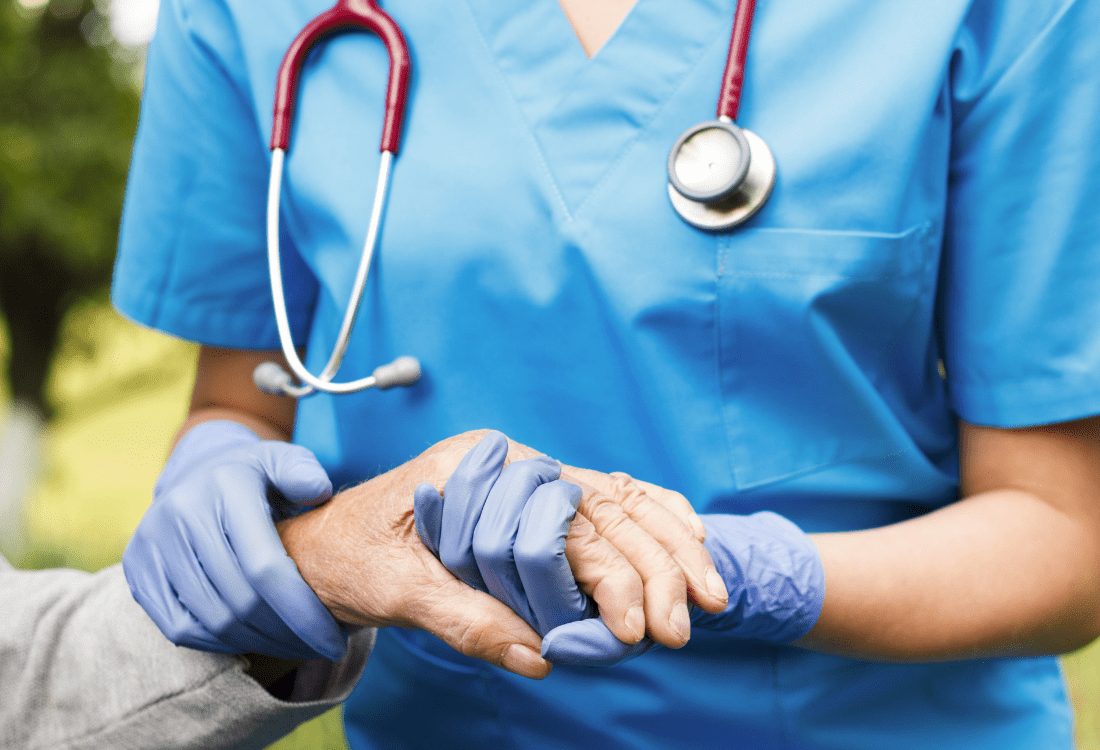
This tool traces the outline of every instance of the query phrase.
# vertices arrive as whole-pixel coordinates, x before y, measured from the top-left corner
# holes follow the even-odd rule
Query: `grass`
[[[185,414],[196,350],[192,346],[130,325],[103,304],[90,304],[74,311],[67,322],[65,342],[51,379],[51,394],[59,412],[47,431],[43,473],[28,510],[27,527],[29,546],[23,564],[30,567],[68,566],[93,571],[116,562],[149,501],[151,490],[176,429]],[[1100,641],[1063,659],[1078,718],[1079,750],[1100,750]],[[272,747],[281,750],[343,750],[346,746],[337,709],[307,724]],[[0,361],[4,360],[5,348],[0,330]]]

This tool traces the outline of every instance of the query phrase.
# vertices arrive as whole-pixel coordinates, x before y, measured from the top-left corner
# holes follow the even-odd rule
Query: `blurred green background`
[[[0,248],[0,416],[0,548],[25,567],[68,566],[93,571],[116,562],[149,501],[153,483],[186,408],[195,356],[194,347],[132,326],[111,311],[107,298],[126,174],[139,107],[143,52],[156,11],[155,0],[3,0],[0,4]],[[304,726],[276,748],[344,748],[338,710]]]
[[[175,432],[186,412],[196,351],[193,346],[135,326],[118,316],[103,299],[77,304],[63,320],[60,347],[45,390],[56,415],[45,427],[41,462],[25,513],[26,544],[21,556],[22,567],[64,566],[93,571],[118,562],[128,539],[150,501],[151,490]],[[283,750],[333,750],[345,748],[338,710],[305,725],[273,747]],[[0,358],[7,359],[7,338],[0,331]],[[0,414],[9,403],[9,393],[0,394]]]
[[[25,567],[67,566],[92,571],[116,563],[150,499],[151,488],[187,406],[196,351],[192,346],[134,326],[111,311],[107,292],[129,152],[136,123],[142,65],[141,37],[116,23],[123,0],[10,0],[0,3],[0,187],[0,360],[6,376],[0,380],[0,544]],[[1100,642],[1063,660],[1078,717],[1078,737],[1081,750],[1100,750]],[[337,710],[301,727],[273,748],[345,748]],[[140,11],[156,0],[124,0]],[[28,476],[25,491],[18,488],[20,471]],[[7,509],[4,494],[19,496]]]

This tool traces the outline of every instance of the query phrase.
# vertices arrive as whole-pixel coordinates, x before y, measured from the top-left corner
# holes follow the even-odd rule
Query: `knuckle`
[[[246,570],[248,582],[254,587],[273,589],[278,586],[283,577],[283,567],[281,557],[286,557],[273,550],[269,550],[265,553],[258,554],[252,558],[252,563]],[[248,594],[255,595],[254,589],[249,589]]]
[[[612,492],[615,500],[625,509],[632,509],[641,505],[649,499],[644,490],[636,484],[632,477],[622,472],[615,472],[610,475]]]
[[[509,562],[512,556],[512,549],[504,540],[496,539],[480,539],[475,535],[473,543],[474,558],[480,562],[495,566]]]
[[[439,559],[446,568],[453,573],[457,571],[466,569],[473,561],[471,555],[463,551],[452,549],[441,549]]]
[[[175,645],[180,646],[185,646],[189,641],[187,630],[182,623],[172,619],[161,621],[154,618],[154,620],[166,638]]]
[[[192,611],[191,616],[217,638],[222,639],[232,634],[238,624],[238,620],[232,611],[229,603],[219,598],[209,602],[209,606],[202,607],[202,617],[197,617]],[[185,626],[180,629],[185,633],[190,632],[192,628],[183,623],[181,617],[181,624]]]
[[[238,600],[233,603],[233,608],[240,620],[247,622],[254,622],[265,605],[264,600],[253,590],[249,589],[239,593]]]
[[[592,523],[598,533],[604,535],[606,531],[616,528],[628,520],[622,509],[612,500],[606,496],[597,494],[582,501],[579,509]]]
[[[514,549],[515,560],[517,564],[527,569],[548,569],[553,567],[565,550],[556,550],[554,546],[541,543],[524,542],[516,545]]]

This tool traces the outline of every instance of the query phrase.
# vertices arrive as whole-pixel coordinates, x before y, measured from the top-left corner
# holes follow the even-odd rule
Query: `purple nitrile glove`
[[[711,614],[693,607],[692,626],[771,644],[788,644],[804,636],[815,624],[820,614],[824,597],[824,570],[817,548],[805,533],[787,519],[770,512],[762,512],[747,516],[725,515],[701,515],[707,531],[705,546],[729,592],[729,602],[723,613]],[[637,655],[631,652],[632,648],[587,620],[563,625],[546,634],[543,643],[543,657],[555,663],[598,665],[620,662]]]
[[[221,653],[259,653],[282,658],[339,660],[346,652],[346,634],[299,574],[296,566],[285,552],[274,525],[275,517],[325,502],[333,494],[330,480],[311,452],[300,446],[278,441],[264,441],[242,425],[229,421],[210,421],[195,426],[178,442],[155,485],[154,499],[123,554],[123,568],[134,597],[170,641],[178,645]]]
[[[448,480],[442,497],[428,482],[419,486],[414,493],[414,513],[419,537],[452,573],[469,585],[490,594],[508,605],[543,636],[566,623],[586,622],[585,628],[614,640],[633,654],[648,649],[652,644],[648,639],[632,646],[621,644],[598,617],[594,603],[579,590],[565,555],[566,538],[582,494],[579,486],[560,480],[561,464],[544,456],[514,462],[503,467],[509,444],[501,433],[491,432],[470,450]]]

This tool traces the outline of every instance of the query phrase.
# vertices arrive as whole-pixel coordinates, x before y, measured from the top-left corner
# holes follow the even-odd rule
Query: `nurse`
[[[269,424],[312,451],[336,487],[363,480],[447,437],[487,425],[578,468],[624,472],[687,496],[712,532],[760,511],[776,512],[796,531],[769,537],[823,574],[825,597],[813,626],[792,648],[697,626],[684,649],[657,649],[606,671],[562,664],[538,683],[463,657],[422,631],[383,630],[362,683],[345,710],[349,741],[358,747],[697,747],[703,743],[771,748],[1071,748],[1072,720],[1055,654],[1089,643],[1100,631],[1100,220],[1100,154],[1092,143],[1100,127],[1100,53],[1087,35],[1100,21],[1096,0],[950,0],[922,5],[762,0],[756,14],[739,122],[767,140],[779,167],[772,198],[743,229],[710,235],[683,223],[668,204],[666,154],[684,128],[711,117],[736,3],[729,0],[575,6],[540,0],[522,6],[478,0],[392,0],[384,7],[405,28],[415,73],[382,236],[345,368],[350,379],[405,353],[422,361],[424,378],[407,390],[291,401],[251,395],[250,370],[277,347],[264,258],[263,211],[274,75],[287,44],[326,1],[165,2],[150,59],[113,297],[133,319],[203,344],[193,405],[261,430]],[[291,326],[313,372],[320,371],[335,340],[372,199],[387,61],[376,39],[353,34],[325,46],[307,62],[284,183],[281,238]]]

